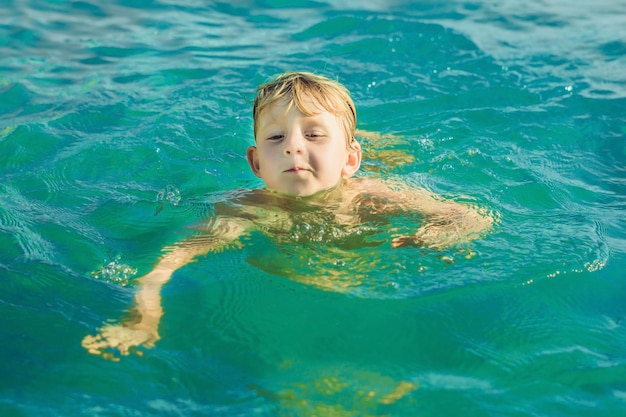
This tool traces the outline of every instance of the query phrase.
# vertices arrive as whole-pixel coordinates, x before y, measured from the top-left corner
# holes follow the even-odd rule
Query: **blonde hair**
[[[305,72],[286,72],[259,86],[253,107],[254,135],[256,140],[258,117],[264,109],[280,100],[287,100],[290,105],[295,105],[299,111],[308,116],[312,116],[318,112],[305,98],[313,99],[314,103],[320,106],[325,110],[337,116],[343,124],[348,148],[352,147],[355,139],[356,123],[356,113],[354,104],[349,92],[342,84],[326,77]]]

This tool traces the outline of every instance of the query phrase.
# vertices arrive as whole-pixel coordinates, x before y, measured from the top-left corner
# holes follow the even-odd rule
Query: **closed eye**
[[[307,138],[318,139],[326,136],[325,133],[317,131],[312,131],[314,132],[308,132],[306,135]]]
[[[272,141],[276,141],[280,140],[284,138],[284,135],[280,134],[276,134],[278,135],[274,135],[267,138],[267,140]]]

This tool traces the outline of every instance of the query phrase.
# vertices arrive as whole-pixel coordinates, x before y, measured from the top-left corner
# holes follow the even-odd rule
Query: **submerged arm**
[[[451,201],[437,201],[438,208],[437,212],[425,212],[425,223],[411,236],[404,236],[396,237],[392,242],[392,247],[412,246],[429,247],[435,249],[442,249],[467,242],[479,238],[492,227],[493,219],[489,214],[467,205]]]
[[[98,334],[94,336],[88,335],[83,339],[82,344],[90,353],[103,356],[108,359],[120,359],[113,353],[116,349],[121,355],[129,355],[130,349],[138,346],[153,347],[155,342],[160,339],[158,329],[163,312],[161,301],[161,289],[169,280],[175,271],[193,261],[196,257],[220,250],[241,236],[245,230],[246,226],[242,221],[218,217],[212,225],[208,234],[194,236],[165,249],[166,252],[151,271],[137,280],[137,290],[134,297],[130,317],[119,324],[106,325],[100,329]]]
[[[413,212],[421,214],[424,218],[424,224],[411,236],[399,236],[393,239],[391,247],[416,246],[442,249],[479,238],[492,227],[494,220],[492,216],[485,211],[472,206],[445,199],[424,189],[409,187],[402,183],[372,179],[364,179],[363,185],[367,191],[382,198],[389,203],[382,209],[386,211],[394,211]]]
[[[410,245],[428,247],[436,249],[442,249],[474,240],[480,237],[492,227],[494,219],[489,213],[471,205],[459,203],[451,200],[445,200],[438,196],[422,189],[412,189],[407,192],[406,199],[401,203],[405,209],[419,211],[425,216],[425,223],[411,236],[403,236],[395,238],[392,243],[393,248]]]

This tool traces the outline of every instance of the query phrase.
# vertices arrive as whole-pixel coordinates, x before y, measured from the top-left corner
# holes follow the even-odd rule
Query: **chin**
[[[275,189],[270,188],[272,191],[289,196],[296,197],[308,197],[316,194],[325,190],[317,190],[309,191],[311,190],[293,189],[281,189],[273,188]]]
[[[295,197],[308,197],[317,194],[317,192],[311,192],[299,191],[297,192],[288,192],[284,194],[286,194]]]

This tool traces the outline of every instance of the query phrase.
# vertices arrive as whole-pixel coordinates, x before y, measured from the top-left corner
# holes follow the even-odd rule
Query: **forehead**
[[[268,104],[263,108],[259,114],[259,119],[280,119],[286,117],[288,113],[294,111],[299,113],[306,117],[322,116],[327,115],[334,115],[334,113],[330,113],[327,109],[311,96],[304,96],[298,101],[293,100],[286,98],[282,98]]]

